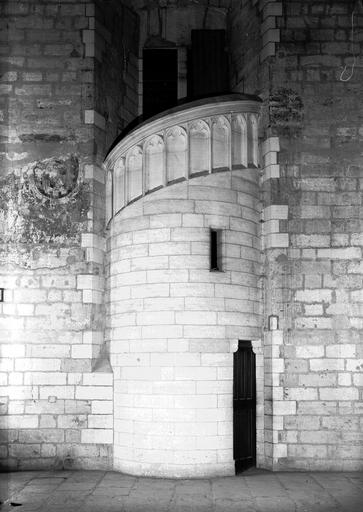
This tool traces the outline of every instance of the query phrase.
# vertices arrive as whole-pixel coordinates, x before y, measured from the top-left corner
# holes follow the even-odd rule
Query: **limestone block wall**
[[[278,173],[269,175],[264,183],[264,190],[270,204],[286,204],[287,216],[279,219],[279,232],[289,234],[289,248],[272,249],[267,257],[270,297],[266,303],[267,313],[274,309],[280,320],[280,333],[274,336],[285,365],[280,370],[278,381],[288,408],[279,413],[276,442],[281,444],[272,464],[277,469],[285,468],[351,470],[362,469],[361,401],[362,397],[362,318],[361,299],[362,277],[362,192],[361,121],[359,116],[361,68],[353,65],[353,54],[360,55],[362,48],[357,36],[362,24],[361,2],[296,2],[284,2],[283,17],[276,19],[281,38],[276,55],[270,62],[272,78],[269,103],[270,135],[279,136]]]
[[[112,140],[118,128],[117,121],[129,119],[122,111],[118,119],[107,120],[107,112],[99,98],[106,90],[99,75],[102,71],[96,63],[108,45],[115,44],[111,60],[118,58],[116,41],[121,35],[113,24],[112,10],[118,6],[109,2],[107,12],[101,13],[93,1],[40,2],[31,0],[24,2],[9,0],[0,4],[0,144],[0,182],[2,198],[0,206],[0,287],[4,289],[4,301],[0,306],[0,366],[1,384],[0,451],[2,467],[14,469],[49,467],[107,467],[112,461],[112,375],[106,362],[99,360],[104,339],[103,262],[105,246],[103,235],[105,211],[104,204],[104,172],[100,165],[106,149],[108,131]],[[110,108],[119,103],[118,96],[129,74],[127,69],[118,81],[119,89],[109,88],[106,95]]]
[[[258,170],[242,169],[198,177],[155,191],[123,209],[111,222],[108,242],[109,258],[109,312],[108,319],[111,359],[115,380],[114,406],[115,416],[114,467],[125,472],[163,476],[196,476],[234,473],[232,434],[233,355],[238,339],[258,339],[260,330]],[[210,228],[221,229],[221,272],[210,271]]]
[[[140,48],[142,49],[146,43],[150,44],[150,39],[162,37],[166,41],[172,42],[179,46],[188,47],[191,42],[191,30],[204,28],[207,29],[224,29],[226,24],[226,13],[231,4],[226,0],[211,2],[204,0],[198,2],[178,0],[161,4],[148,2],[148,0],[139,0],[135,2],[129,1],[125,2],[135,10],[140,18]]]
[[[2,261],[1,285],[5,287],[5,301],[1,304],[0,331],[0,377],[1,381],[0,416],[0,462],[2,469],[23,469],[87,467],[108,467],[112,452],[112,375],[107,367],[96,373],[90,373],[94,346],[103,342],[103,332],[93,330],[95,324],[90,322],[90,302],[82,297],[81,276],[76,274],[79,268],[80,249],[62,248],[40,253],[29,262],[29,252],[24,251],[23,260],[16,265],[11,262]]]
[[[137,113],[137,18],[131,10],[147,7],[145,2],[98,1],[10,0],[0,3],[0,182],[2,197],[0,205],[0,288],[4,288],[4,301],[0,306],[0,457],[3,468],[76,467],[110,467],[112,452],[112,398],[118,406],[115,424],[116,468],[162,475],[162,468],[175,475],[232,473],[231,420],[232,353],[239,337],[251,338],[258,355],[258,461],[273,469],[361,469],[362,333],[362,188],[361,57],[362,1],[251,0],[190,3],[196,14],[191,23],[222,27],[227,12],[234,90],[261,95],[263,102],[261,129],[263,169],[258,183],[257,109],[219,111],[215,105],[206,105],[203,115],[156,123],[155,130],[126,146],[108,171],[108,198],[105,202],[105,173],[101,164],[110,141]],[[162,15],[163,36],[170,40],[177,31],[185,44],[187,3],[174,2]],[[209,272],[209,228],[221,229],[222,272]],[[104,344],[104,305],[105,203],[110,221],[107,307],[107,348]],[[263,324],[259,304],[259,250],[263,248]],[[158,8],[149,8],[151,33],[159,31]],[[116,378],[115,395],[111,390],[112,374],[105,357],[109,347]],[[268,315],[278,316],[278,329],[268,332]],[[179,8],[183,8],[183,24],[175,28]],[[262,344],[258,328],[266,328]]]
[[[280,138],[280,166],[284,171],[279,181],[282,185],[278,193],[272,182],[271,193],[272,200],[288,204],[288,219],[281,222],[281,229],[290,233],[290,250],[276,254],[275,264],[280,276],[275,286],[281,289],[281,306],[283,319],[285,368],[282,381],[286,398],[296,404],[296,415],[284,417],[281,438],[286,444],[286,455],[280,459],[278,467],[357,470],[362,468],[362,445],[361,423],[363,327],[361,298],[362,278],[362,188],[363,162],[360,150],[362,126],[360,116],[362,69],[353,65],[353,54],[361,55],[362,44],[356,36],[362,28],[362,3],[334,1],[328,4],[324,2],[292,2],[285,6],[285,18],[280,19],[281,43],[274,63],[270,113],[271,127]],[[288,104],[290,113],[281,117],[281,110]],[[296,48],[292,52],[292,40]]]
[[[230,23],[234,88],[247,93],[259,93],[264,100],[260,129],[264,167],[261,182],[264,215],[263,238],[265,270],[264,297],[264,319],[271,314],[278,316],[279,328],[264,335],[265,375],[265,450],[267,466],[276,469],[362,469],[361,434],[361,369],[362,345],[361,298],[362,178],[360,96],[362,44],[359,35],[362,23],[362,6],[360,1],[293,1],[245,0],[241,9],[235,3]],[[252,59],[246,57],[252,47],[260,48],[259,64],[255,51]]]

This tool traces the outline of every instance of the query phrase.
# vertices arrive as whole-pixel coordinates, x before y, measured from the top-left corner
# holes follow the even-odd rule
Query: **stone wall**
[[[272,314],[279,318],[278,330],[264,334],[265,372],[265,465],[274,469],[360,469],[362,463],[359,447],[362,441],[360,420],[362,391],[362,317],[361,298],[362,276],[362,159],[360,150],[362,135],[360,115],[362,72],[360,62],[363,9],[360,1],[295,1],[247,0],[239,6],[234,5],[230,23],[234,72],[231,79],[236,90],[251,93],[259,92],[264,101],[260,130],[264,163],[261,185],[263,204],[263,241],[265,260],[264,327],[268,328],[268,316]]]
[[[130,473],[161,476],[198,476],[234,473],[233,448],[233,353],[237,348],[239,339],[251,339],[258,354],[258,425],[259,457],[263,447],[262,367],[260,348],[260,217],[257,121],[260,103],[253,98],[237,94],[193,102],[174,109],[134,130],[118,144],[106,159],[109,230],[108,249],[108,338],[110,342],[111,363],[115,376],[115,468]],[[216,255],[212,265],[211,230],[217,234]]]
[[[362,441],[360,420],[362,391],[362,317],[361,298],[362,276],[362,159],[360,150],[362,134],[360,115],[362,73],[360,64],[362,16],[363,12],[361,2],[349,1],[297,1],[255,3],[262,15],[266,9],[273,9],[276,19],[266,18],[265,22],[274,25],[279,33],[270,31],[275,47],[268,56],[260,54],[260,66],[268,67],[269,85],[261,78],[259,86],[265,100],[265,111],[260,133],[266,141],[262,147],[265,163],[262,186],[265,209],[275,216],[264,217],[265,275],[265,326],[269,314],[279,316],[279,330],[265,335],[265,358],[271,358],[271,365],[265,366],[265,442],[266,464],[275,469],[360,469],[362,462],[359,447]],[[255,92],[255,73],[252,69],[252,89],[244,92]],[[249,76],[241,77],[247,85],[250,80]],[[246,2],[251,9],[253,2]]]
[[[271,67],[270,124],[274,134],[279,136],[281,147],[279,158],[281,178],[270,181],[270,194],[274,201],[288,204],[288,218],[282,221],[282,229],[290,234],[290,249],[275,252],[271,264],[275,289],[280,289],[279,297],[281,322],[284,333],[284,345],[280,353],[285,359],[285,371],[281,380],[285,399],[296,403],[296,415],[284,417],[280,438],[287,448],[286,456],[279,460],[277,468],[341,469],[350,470],[362,468],[362,456],[360,448],[362,442],[361,423],[363,332],[362,285],[362,195],[363,175],[361,106],[362,102],[361,32],[363,24],[363,9],[360,1],[303,2],[284,2],[284,16],[279,21],[281,41]],[[353,54],[357,55],[355,68]]]
[[[137,83],[138,21],[132,9],[140,9],[144,22],[151,15],[152,35],[168,39],[184,33],[185,25],[177,27],[177,10],[196,12],[193,23],[222,27],[227,8],[234,91],[259,94],[264,101],[260,133],[264,169],[260,176],[262,243],[264,258],[264,314],[260,325],[264,330],[264,392],[264,404],[258,406],[259,463],[273,469],[360,469],[362,377],[363,358],[362,339],[362,182],[361,65],[363,9],[361,0],[244,0],[240,2],[178,2],[164,10],[165,2],[154,3],[148,15],[144,1],[134,2],[65,0],[23,1],[9,0],[0,4],[0,182],[2,193],[0,208],[0,269],[4,300],[0,307],[0,442],[1,465],[16,469],[47,467],[110,467],[112,459],[112,377],[104,341],[105,180],[102,162],[111,141],[138,113]],[[202,197],[178,197],[186,210],[175,211],[176,199],[168,194],[198,192],[205,198],[213,194],[203,179],[224,180],[217,174],[155,192],[121,212],[116,220],[127,233],[115,234],[116,247],[111,246],[111,269],[116,280],[115,322],[126,322],[128,333],[138,332],[160,350],[166,364],[154,365],[156,354],[142,352],[139,338],[125,338],[133,349],[130,363],[157,371],[176,388],[179,353],[195,362],[198,370],[214,375],[222,391],[213,410],[218,423],[203,446],[202,426],[194,436],[192,449],[224,470],[231,467],[230,420],[224,420],[224,398],[231,399],[231,346],[243,332],[233,308],[257,306],[257,302],[222,294],[241,287],[239,271],[231,268],[223,276],[199,271],[188,268],[188,261],[206,261],[206,235],[216,211],[188,211],[189,205],[203,202]],[[140,424],[162,417],[144,412],[149,393],[133,381],[132,394],[123,392],[129,370],[122,372],[129,353],[120,352],[123,325],[112,325],[116,336],[111,349],[116,371],[115,398],[122,407],[116,419],[116,460],[119,467],[130,457],[138,458],[136,444],[127,452],[130,429],[131,421]],[[181,336],[160,337],[147,314],[138,314],[137,300],[149,305],[154,285],[182,302],[181,309],[169,311],[170,328]],[[211,290],[208,300],[223,300],[223,305],[197,317],[211,320],[206,326],[188,323],[196,316],[192,304],[200,300],[188,294],[193,289]],[[137,251],[164,243],[183,244],[187,253],[178,256],[165,253],[138,255]],[[233,265],[251,264],[246,251],[229,242]],[[195,402],[212,394],[199,392],[205,384],[198,375],[192,387]],[[129,278],[141,279],[140,283],[119,280],[125,255]],[[178,394],[164,394],[159,404],[180,404]],[[196,425],[206,410],[188,406]],[[241,240],[236,221],[227,221],[234,240]],[[268,331],[268,315],[278,316],[278,330]],[[245,332],[247,338],[260,338],[256,324]],[[121,252],[122,236],[136,253]],[[177,236],[192,237],[197,233],[205,240],[176,240]],[[131,312],[116,309],[130,301],[134,301]],[[217,442],[228,461],[210,447]],[[148,235],[168,238],[151,244]],[[138,203],[148,224],[144,229],[138,209]],[[195,464],[195,452],[190,451],[189,465]],[[205,337],[188,336],[206,329]],[[218,348],[211,340],[219,331]],[[159,35],[158,13],[164,24]],[[157,309],[151,317],[165,316]],[[178,420],[170,421],[177,433]],[[153,283],[164,276],[170,281]],[[126,412],[136,418],[126,421]],[[252,186],[257,199],[257,182]]]
[[[234,473],[232,432],[233,428],[233,353],[237,348],[238,339],[259,339],[259,207],[256,169],[244,169],[193,178],[149,194],[123,209],[112,221],[109,241],[110,257],[110,317],[111,360],[115,377],[115,467],[125,472],[165,476],[196,476]],[[210,228],[220,229],[222,238],[221,272],[210,272]]]
[[[2,241],[0,249],[1,285],[4,289],[4,302],[1,306],[1,408],[0,433],[2,466],[14,469],[46,467],[107,467],[112,459],[112,375],[102,353],[104,321],[103,284],[104,175],[101,165],[107,146],[114,137],[122,118],[126,123],[133,113],[106,120],[98,98],[103,97],[102,69],[97,66],[97,59],[105,50],[101,36],[94,38],[96,29],[111,44],[121,36],[118,25],[112,23],[112,4],[102,15],[93,2],[75,1],[49,2],[26,1],[1,2],[0,81],[0,138],[1,184],[2,194],[0,218]],[[117,86],[124,90],[125,74],[120,76],[107,96],[110,111],[119,103]],[[117,59],[120,45],[114,44],[113,62]]]

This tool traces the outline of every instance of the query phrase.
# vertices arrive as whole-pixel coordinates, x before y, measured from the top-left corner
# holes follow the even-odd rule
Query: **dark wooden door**
[[[177,49],[165,49],[151,48],[143,50],[143,118],[146,119],[161,112],[177,105],[178,75],[178,58]]]
[[[239,473],[250,467],[255,465],[256,461],[256,381],[255,358],[250,341],[245,341],[239,340],[238,351],[234,353],[234,388],[233,399],[234,443],[234,454],[236,473]]]
[[[201,30],[191,30],[191,41],[192,43],[188,58],[188,95],[190,99],[213,95],[224,94],[229,92],[228,54],[226,50],[226,37],[225,30]]]

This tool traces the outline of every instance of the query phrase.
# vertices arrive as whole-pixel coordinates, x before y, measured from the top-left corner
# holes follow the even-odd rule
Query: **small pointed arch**
[[[126,159],[127,179],[127,203],[141,196],[143,192],[143,152],[141,146],[135,146],[128,151]]]
[[[106,224],[110,221],[112,217],[113,207],[113,199],[112,195],[113,183],[113,174],[109,169],[106,174],[105,192],[106,194]]]
[[[248,165],[247,136],[247,124],[245,116],[240,114],[232,116],[231,128],[232,134],[232,168],[239,168],[244,167],[245,169]]]
[[[166,131],[166,151],[167,173],[167,183],[186,178],[187,174],[188,160],[188,147],[186,130],[179,126],[175,126]]]
[[[210,129],[207,123],[203,120],[197,120],[192,122],[189,128],[190,161],[190,175],[206,173],[210,172],[211,162],[211,144]]]
[[[144,146],[145,172],[146,184],[146,191],[150,191],[164,185],[165,181],[165,146],[163,138],[159,135],[154,135],[147,140]]]
[[[113,214],[115,214],[125,206],[125,158],[121,157],[116,163],[114,168],[113,185]]]
[[[258,167],[259,163],[258,150],[258,125],[257,116],[254,114],[250,114],[248,120],[248,165],[254,167]]]
[[[230,169],[230,125],[228,120],[224,116],[220,116],[214,119],[212,123],[212,166],[213,170]]]

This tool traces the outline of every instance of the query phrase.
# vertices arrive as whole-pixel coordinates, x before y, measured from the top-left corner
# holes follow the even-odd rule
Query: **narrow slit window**
[[[221,271],[220,254],[220,231],[215,229],[211,229],[210,232],[210,270],[213,271]]]

